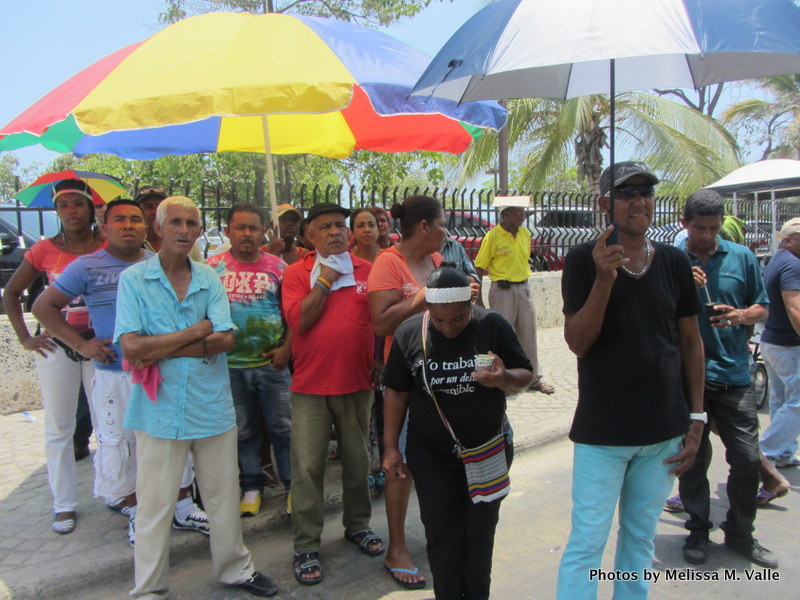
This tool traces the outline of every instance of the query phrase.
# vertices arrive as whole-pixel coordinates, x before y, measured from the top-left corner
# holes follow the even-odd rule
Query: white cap
[[[531,205],[531,196],[494,196],[492,206],[496,209],[501,211],[506,208],[513,207],[529,208]]]

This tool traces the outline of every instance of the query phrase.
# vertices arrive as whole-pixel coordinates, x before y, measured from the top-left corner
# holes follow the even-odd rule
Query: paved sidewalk
[[[72,534],[61,536],[51,530],[51,500],[45,467],[42,411],[32,411],[29,417],[19,413],[0,417],[0,599],[70,597],[68,590],[124,578],[132,579],[132,550],[126,541],[127,519],[107,509],[102,500],[92,497],[92,458],[79,462],[77,471],[79,499],[77,527]],[[509,399],[508,412],[515,434],[515,446],[522,450],[561,437],[567,432],[577,398],[576,362],[563,340],[562,327],[539,331],[539,352],[545,379],[556,387],[556,394],[524,393]],[[288,526],[284,495],[273,488],[267,491],[266,509],[255,517],[241,520],[246,538],[275,526]],[[172,531],[171,561],[173,565],[196,550],[207,547],[207,538],[201,534],[183,531]],[[341,494],[338,461],[330,463],[326,477],[326,508],[337,511]]]

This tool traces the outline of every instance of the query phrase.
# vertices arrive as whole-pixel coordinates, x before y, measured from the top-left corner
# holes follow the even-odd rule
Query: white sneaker
[[[172,527],[175,529],[196,530],[206,535],[210,535],[209,521],[207,515],[196,503],[192,503],[192,512],[184,519],[179,518],[177,511],[173,514]]]
[[[129,525],[127,535],[128,541],[130,546],[134,548],[135,542],[135,517],[129,519]]]

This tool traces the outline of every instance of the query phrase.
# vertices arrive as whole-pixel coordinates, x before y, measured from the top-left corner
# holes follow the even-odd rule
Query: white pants
[[[57,347],[54,353],[49,352],[45,358],[34,352],[35,363],[42,393],[42,402],[45,413],[45,451],[50,489],[54,499],[53,508],[55,513],[75,511],[77,505],[76,467],[74,455],[73,436],[75,430],[77,403],[82,380],[87,397],[92,398],[92,383],[94,368],[92,361],[75,362],[68,358],[61,347]],[[93,424],[95,420],[93,413],[92,418]]]
[[[168,593],[168,577],[170,525],[178,493],[176,485],[190,448],[194,453],[196,474],[210,524],[210,549],[216,575],[225,584],[239,584],[250,578],[255,571],[250,553],[243,543],[239,509],[239,496],[237,450],[237,431],[235,427],[225,433],[205,438],[183,440],[155,438],[137,429],[136,433],[139,474],[137,486],[138,506],[136,521],[136,544],[134,548],[135,587],[130,593],[131,597],[150,600],[166,598]]]
[[[94,483],[94,497],[102,497],[109,501],[114,501],[134,493],[136,486],[137,463],[136,458],[136,438],[133,430],[123,428],[123,423],[131,392],[132,385],[130,372],[95,369],[94,386],[92,398],[93,409],[96,419],[95,435],[98,443],[98,449],[94,457],[95,478]],[[182,475],[180,487],[185,488],[192,484],[194,477],[192,453],[187,456]]]

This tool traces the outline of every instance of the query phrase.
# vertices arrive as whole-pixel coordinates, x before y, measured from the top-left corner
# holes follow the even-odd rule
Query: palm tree
[[[774,102],[757,99],[748,99],[730,106],[722,115],[722,122],[757,134],[757,142],[767,144],[760,159],[775,158],[800,158],[800,74],[775,76],[761,80],[759,87],[771,93],[776,98]]]
[[[713,119],[682,104],[649,93],[629,92],[616,95],[616,141],[618,156],[624,153],[642,158],[671,185],[670,193],[684,195],[712,182],[738,166],[737,143],[728,131]],[[599,179],[603,167],[602,150],[607,144],[607,132],[609,125],[609,101],[606,95],[591,95],[564,100],[544,99],[509,100],[508,137],[512,155],[521,156],[521,165],[515,187],[521,189],[545,189],[549,177],[568,168],[570,164],[577,165],[578,180],[588,182],[588,188],[596,194],[599,190]],[[465,154],[462,161],[463,178],[469,178],[494,162],[497,149],[496,134],[486,133]]]

